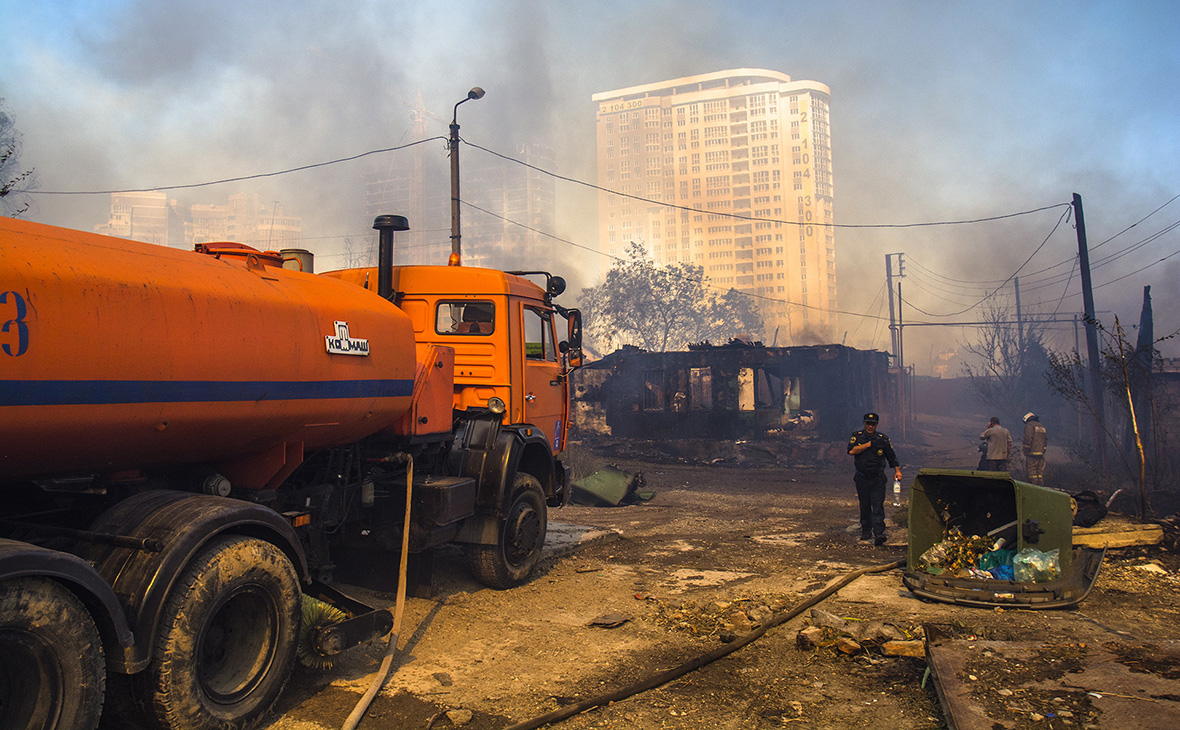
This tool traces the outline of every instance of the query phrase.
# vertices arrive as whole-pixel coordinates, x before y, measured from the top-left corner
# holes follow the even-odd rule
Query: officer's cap
[[[879,423],[879,415],[873,412],[869,412],[864,415],[863,420],[864,423]]]

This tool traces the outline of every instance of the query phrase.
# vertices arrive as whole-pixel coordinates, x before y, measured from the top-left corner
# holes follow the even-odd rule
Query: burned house
[[[895,391],[885,352],[859,350],[841,345],[769,347],[736,343],[728,345],[695,347],[685,352],[647,352],[629,346],[575,372],[573,427],[582,434],[644,439],[754,439],[772,432],[801,431],[825,440],[842,439],[858,427],[866,410],[880,411],[888,424],[894,411]]]

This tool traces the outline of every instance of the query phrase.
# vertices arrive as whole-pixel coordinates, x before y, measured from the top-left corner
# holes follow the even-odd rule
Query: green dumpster
[[[908,557],[903,582],[918,598],[983,607],[1007,606],[1031,608],[1057,608],[1075,605],[1087,595],[1097,576],[1105,550],[1072,547],[1073,509],[1069,493],[1016,480],[1005,472],[934,469],[921,469],[913,481],[909,503]],[[947,574],[933,575],[922,568],[921,556],[944,539],[953,527],[966,536],[981,536],[990,545],[1003,538],[1004,547],[1018,552],[1028,547],[1045,552],[1057,549],[1060,576],[1041,583],[959,577]]]

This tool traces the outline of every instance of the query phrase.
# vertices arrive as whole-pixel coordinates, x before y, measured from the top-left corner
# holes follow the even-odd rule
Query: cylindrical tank
[[[415,371],[414,335],[408,317],[394,305],[351,283],[282,268],[282,257],[234,244],[210,244],[202,254],[0,217],[0,482],[198,462],[224,468],[239,487],[272,486],[312,449],[348,443],[390,426],[409,408]]]
[[[310,251],[300,248],[281,248],[279,252],[283,260],[282,264],[283,268],[301,271],[308,273],[314,273],[314,255]]]

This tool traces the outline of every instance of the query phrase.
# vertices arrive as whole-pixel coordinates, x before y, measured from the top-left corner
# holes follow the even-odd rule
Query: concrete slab
[[[1127,728],[1170,730],[1180,726],[1180,642],[1127,643],[1111,642],[1100,645],[958,640],[928,636],[927,659],[950,730],[994,730],[1030,727],[1049,721],[1048,727]]]
[[[601,542],[611,542],[619,539],[623,533],[617,529],[550,521],[547,527],[546,541],[544,546],[543,557],[557,557],[571,554],[581,547]]]

